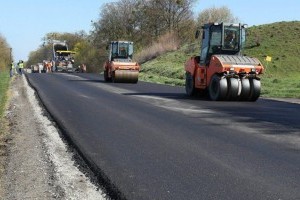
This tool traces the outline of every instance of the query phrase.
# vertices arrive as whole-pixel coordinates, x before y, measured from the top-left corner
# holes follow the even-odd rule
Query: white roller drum
[[[139,72],[138,70],[117,70],[114,72],[114,76],[113,80],[114,82],[131,83],[136,83],[138,82],[138,78]]]

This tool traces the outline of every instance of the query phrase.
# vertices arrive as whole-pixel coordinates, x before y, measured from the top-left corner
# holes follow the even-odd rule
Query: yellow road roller
[[[133,61],[132,59],[133,55],[133,42],[129,41],[111,41],[108,47],[107,46],[107,50],[109,50],[109,56],[108,60],[104,63],[103,67],[104,73],[104,78],[105,82],[131,83],[136,83],[138,82],[138,78],[140,67],[138,63]]]

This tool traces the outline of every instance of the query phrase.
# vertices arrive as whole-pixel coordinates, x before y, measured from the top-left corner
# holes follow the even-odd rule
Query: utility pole
[[[10,48],[10,65],[12,62],[12,48]]]

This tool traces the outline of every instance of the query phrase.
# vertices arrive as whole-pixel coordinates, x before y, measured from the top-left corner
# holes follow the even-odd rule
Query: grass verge
[[[184,62],[191,56],[185,54],[183,50],[179,51],[170,52],[155,59],[150,61],[143,64],[139,79],[144,81],[170,85],[183,86],[185,85],[185,79]],[[293,98],[300,98],[300,71],[296,70],[292,70],[291,72],[283,72],[272,69],[269,68],[261,77],[261,81],[262,87],[261,95],[264,97],[270,97]]]
[[[3,120],[5,110],[8,97],[8,93],[10,78],[9,73],[10,72],[6,71],[0,73],[0,123],[0,134],[2,134],[2,130],[4,130],[4,127],[2,127],[4,123],[3,124],[4,118]]]
[[[300,73],[296,73],[292,74],[287,74],[284,76],[273,74],[267,74],[263,75],[261,80],[262,84],[262,96],[267,97],[272,97],[293,98],[300,98]]]
[[[7,104],[8,96],[8,92],[10,80],[9,73],[8,71],[2,71],[1,69],[0,76],[0,195],[1,197],[3,193],[2,180],[3,174],[5,170],[5,165],[7,157],[7,142],[8,138],[7,136],[9,131],[8,130],[8,120],[4,118],[4,114]]]
[[[186,45],[178,50],[166,53],[157,57],[157,58],[149,61],[141,65],[141,72],[139,76],[140,79],[145,81],[158,83],[163,84],[175,85],[184,86],[185,82],[185,78],[184,63],[188,57],[190,57],[195,53],[187,53],[195,51],[189,51],[191,45]]]
[[[246,55],[258,58],[262,63],[266,69],[264,74],[261,77],[262,90],[261,95],[265,97],[300,98],[300,56],[299,40],[300,21],[295,21],[291,22],[281,22],[255,27],[250,27],[247,43],[248,48],[244,52]],[[182,46],[179,50],[169,52],[159,56],[154,59],[142,64],[140,76],[140,80],[164,84],[184,86],[185,82],[185,77],[184,64],[188,58],[194,55],[198,55],[200,50],[200,44],[198,40],[196,43]],[[272,57],[272,61],[268,63],[265,59],[267,55]],[[260,45],[255,45],[257,40]]]

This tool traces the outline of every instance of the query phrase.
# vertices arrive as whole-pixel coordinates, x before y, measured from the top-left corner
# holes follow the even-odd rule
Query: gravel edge
[[[106,199],[106,196],[96,185],[92,184],[88,177],[78,169],[73,159],[73,155],[60,137],[58,131],[53,123],[49,120],[40,106],[35,94],[34,90],[30,88],[24,75],[14,77],[10,85],[11,96],[8,108],[5,114],[8,125],[9,133],[2,135],[1,147],[5,147],[1,149],[1,163],[4,167],[0,182],[0,199],[10,200],[17,199],[96,199]]]

